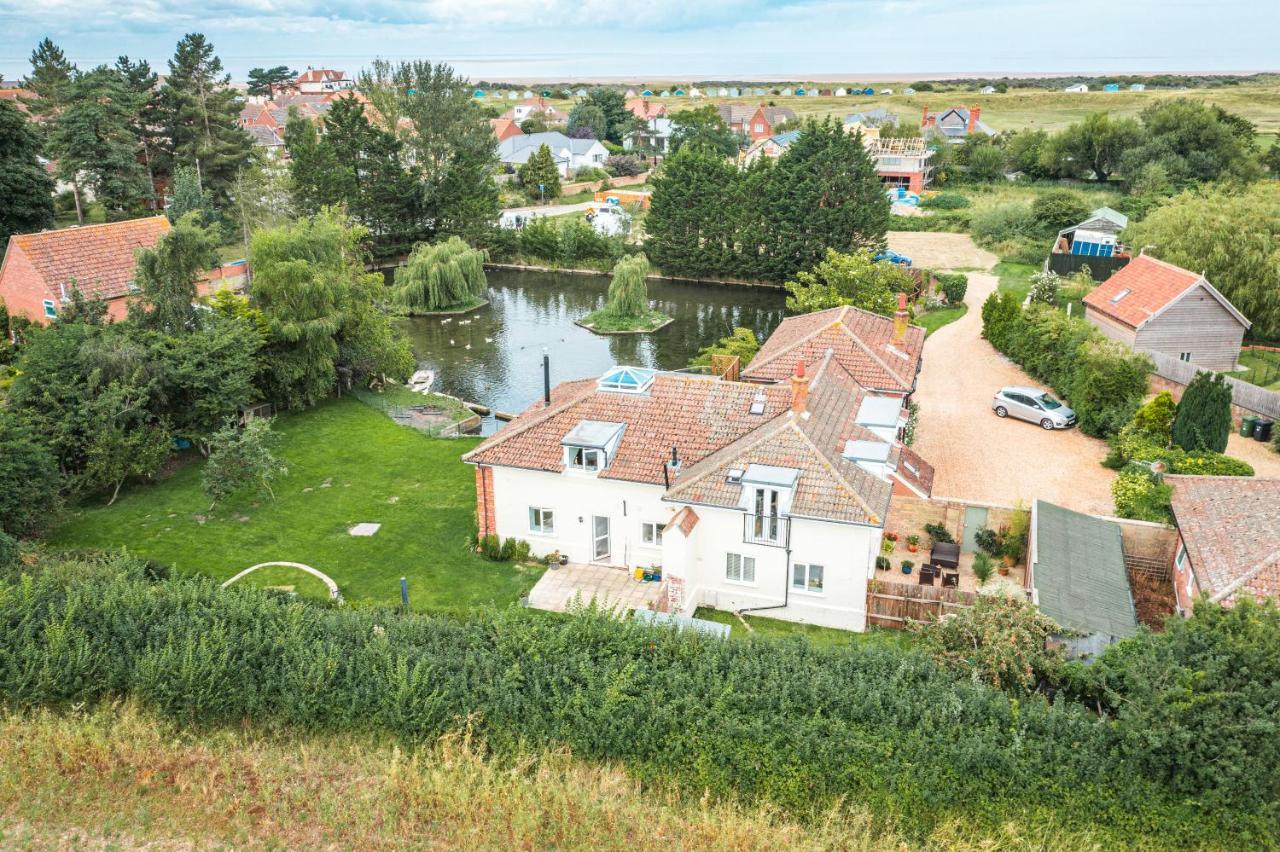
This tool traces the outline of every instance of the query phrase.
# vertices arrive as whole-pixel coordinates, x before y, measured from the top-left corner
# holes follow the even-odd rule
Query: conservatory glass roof
[[[644,393],[652,385],[656,371],[651,369],[623,366],[615,366],[606,372],[598,382],[598,389],[603,390],[636,393]]]

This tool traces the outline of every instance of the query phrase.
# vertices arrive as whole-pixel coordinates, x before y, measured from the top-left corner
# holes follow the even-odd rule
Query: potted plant
[[[993,569],[993,562],[991,556],[984,552],[977,552],[974,557],[973,570],[975,576],[978,581],[979,585],[984,585],[991,577]]]
[[[887,556],[879,555],[875,559],[875,566],[876,570],[886,571],[891,569],[891,563]]]
[[[544,557],[545,562],[551,569],[557,569],[561,563],[561,554],[557,551],[553,551]]]
[[[569,561],[569,557],[565,554],[559,554],[559,564],[563,566],[563,565],[567,565]]]
[[[894,543],[886,537],[882,542],[881,547],[881,552],[886,555],[892,554],[894,547]]]
[[[918,551],[918,547],[920,542],[920,535],[912,534],[907,537],[908,550],[913,553]]]
[[[903,560],[901,564],[901,570],[903,574],[907,575],[911,574],[914,566],[914,562],[910,560]]]
[[[943,524],[929,523],[924,526],[925,533],[928,534],[933,543],[954,543],[954,538]]]

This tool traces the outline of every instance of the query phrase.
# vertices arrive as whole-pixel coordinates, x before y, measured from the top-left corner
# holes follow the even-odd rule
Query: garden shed
[[[1138,622],[1125,562],[1121,528],[1114,521],[1073,511],[1038,499],[1032,509],[1028,583],[1032,590],[1032,598],[1044,614],[1077,635],[1060,637],[1070,657],[1088,660],[1112,643],[1137,633]]]

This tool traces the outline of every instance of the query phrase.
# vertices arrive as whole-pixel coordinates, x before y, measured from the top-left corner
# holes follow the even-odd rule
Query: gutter
[[[790,541],[791,531],[791,523],[790,516],[788,516],[787,537],[787,546],[785,550],[784,571],[784,598],[781,604],[766,605],[741,609],[737,611],[738,616],[744,613],[786,608],[789,606],[789,598],[791,559],[792,550]]]

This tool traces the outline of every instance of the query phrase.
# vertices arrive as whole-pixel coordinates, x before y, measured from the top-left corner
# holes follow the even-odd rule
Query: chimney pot
[[[795,372],[791,379],[791,409],[794,414],[803,414],[807,407],[807,396],[809,388],[808,382],[805,376],[805,365],[803,361],[798,361]]]
[[[908,325],[908,315],[906,297],[905,293],[898,293],[898,308],[894,315],[893,326],[893,342],[896,344],[904,341]]]

